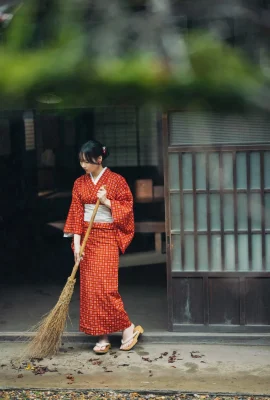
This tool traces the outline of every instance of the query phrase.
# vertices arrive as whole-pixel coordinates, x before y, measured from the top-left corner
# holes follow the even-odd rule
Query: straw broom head
[[[26,348],[25,355],[31,358],[45,358],[56,354],[59,350],[63,333],[65,328],[66,322],[68,316],[69,306],[74,289],[76,280],[69,277],[65,286],[59,298],[57,303],[54,307],[40,322],[36,327],[37,331],[34,337]]]

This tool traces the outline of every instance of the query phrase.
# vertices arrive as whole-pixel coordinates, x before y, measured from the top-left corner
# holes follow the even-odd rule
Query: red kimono
[[[111,202],[111,210],[113,223],[106,223],[94,222],[93,227],[87,242],[83,259],[80,264],[80,331],[91,335],[98,336],[115,332],[122,331],[132,325],[124,308],[122,300],[118,292],[119,248],[123,254],[134,236],[133,196],[124,178],[107,168],[96,184],[88,174],[82,176],[75,181],[72,194],[72,200],[63,233],[81,234],[81,244],[89,223],[84,221],[84,204],[95,204],[97,200],[97,192],[101,186],[106,185],[107,197]]]

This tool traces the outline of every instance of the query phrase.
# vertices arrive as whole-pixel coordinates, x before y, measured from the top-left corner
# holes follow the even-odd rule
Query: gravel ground
[[[80,400],[88,399],[97,400],[134,400],[138,399],[167,400],[177,400],[184,399],[201,400],[205,399],[212,400],[262,400],[270,399],[270,397],[243,395],[239,396],[211,394],[197,394],[179,393],[166,395],[159,394],[128,392],[119,392],[111,391],[107,392],[95,391],[53,391],[19,390],[7,390],[1,391],[0,389],[0,400],[19,400],[42,399],[67,400],[65,399]]]

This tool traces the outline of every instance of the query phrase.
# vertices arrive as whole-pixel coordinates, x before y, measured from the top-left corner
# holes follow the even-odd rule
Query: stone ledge
[[[145,332],[140,338],[140,343],[143,344],[166,344],[164,343],[175,344],[187,343],[202,344],[210,344],[235,345],[270,346],[270,333],[190,333],[170,332],[162,331]],[[0,332],[0,342],[24,342],[31,338],[34,334],[30,332]],[[91,337],[79,332],[69,332],[63,335],[63,343],[87,343],[91,344],[96,342],[96,337]],[[121,333],[117,333],[110,335],[112,343],[118,343],[121,338]]]

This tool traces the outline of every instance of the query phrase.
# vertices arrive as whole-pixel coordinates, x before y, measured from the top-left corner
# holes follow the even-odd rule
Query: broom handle
[[[98,210],[98,208],[100,204],[100,200],[98,199],[97,201],[91,217],[88,228],[87,229],[83,242],[80,248],[80,257],[81,257],[84,251],[86,244],[87,241],[91,231],[94,221],[96,215]]]
[[[82,244],[80,248],[80,257],[84,251],[86,244],[87,241],[91,231],[94,220],[100,204],[100,200],[98,199],[97,201],[91,217],[90,222],[88,227]],[[74,280],[76,274],[80,263],[80,259],[76,262],[73,268],[72,273],[70,277],[70,279]]]

